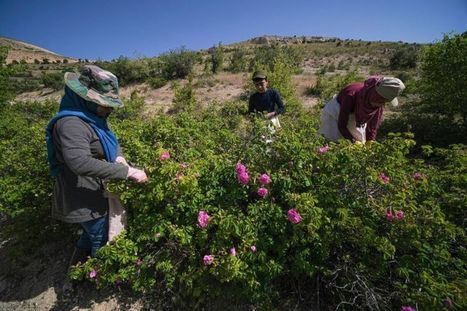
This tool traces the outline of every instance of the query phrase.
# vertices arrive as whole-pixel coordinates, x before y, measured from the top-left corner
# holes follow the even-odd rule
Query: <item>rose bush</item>
[[[262,305],[272,305],[284,300],[291,287],[307,294],[307,302],[312,305],[319,301],[326,305],[352,304],[356,308],[399,308],[404,305],[418,305],[421,309],[440,308],[447,297],[461,306],[465,298],[465,235],[458,205],[465,199],[465,180],[456,176],[465,172],[465,149],[456,146],[449,150],[435,150],[431,155],[414,159],[407,156],[415,142],[408,135],[394,135],[384,142],[361,146],[345,142],[328,144],[324,153],[321,149],[326,143],[315,134],[317,116],[282,117],[283,128],[275,134],[273,143],[266,143],[261,136],[270,135],[266,124],[262,119],[240,117],[236,122],[223,118],[224,111],[242,103],[231,103],[225,108],[198,111],[196,115],[182,113],[172,116],[160,115],[144,124],[126,121],[117,125],[116,130],[128,159],[149,170],[150,181],[146,185],[136,186],[124,182],[111,185],[112,190],[118,192],[130,214],[128,230],[115,243],[101,250],[98,257],[77,268],[72,275],[77,279],[87,278],[91,270],[99,271],[94,280],[98,286],[109,286],[122,281],[136,291],[164,293],[169,291],[185,301],[200,302],[227,295]],[[161,162],[160,155],[170,151],[170,157]],[[135,260],[142,260],[143,264],[136,267]],[[413,177],[417,171],[423,178]],[[452,163],[464,163],[454,168]],[[182,172],[183,179],[175,178]]]
[[[264,141],[271,134],[265,120],[240,115],[245,102],[233,102],[206,109],[196,109],[196,114],[186,111],[144,119],[114,118],[110,122],[119,139],[127,159],[135,165],[147,169],[150,180],[144,186],[122,181],[108,186],[119,194],[130,215],[128,229],[112,243],[99,251],[97,256],[72,271],[73,279],[88,279],[99,287],[129,288],[161,300],[165,299],[175,307],[191,306],[199,309],[222,296],[267,309],[275,307],[293,308],[297,302],[308,308],[320,304],[328,308],[370,309],[400,309],[404,306],[415,306],[421,310],[441,310],[448,300],[452,308],[463,309],[466,305],[466,251],[465,247],[466,165],[465,145],[452,146],[448,149],[434,149],[425,145],[423,154],[408,156],[415,144],[409,134],[397,134],[380,143],[354,145],[347,142],[327,143],[316,134],[318,118],[314,113],[288,114],[281,117],[282,128],[273,135],[272,143]],[[44,230],[44,218],[23,218],[24,222],[15,222],[22,215],[48,215],[52,180],[48,177],[43,130],[55,107],[37,105],[27,113],[25,107],[19,104],[3,109],[1,153],[0,212],[11,220],[14,229]],[[41,226],[30,226],[36,219]]]

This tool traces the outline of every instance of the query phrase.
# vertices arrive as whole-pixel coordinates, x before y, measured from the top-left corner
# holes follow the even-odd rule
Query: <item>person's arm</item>
[[[77,175],[82,176],[97,177],[103,179],[126,179],[127,177],[129,168],[123,164],[117,163],[111,163],[97,159],[92,157],[90,146],[91,142],[94,138],[94,136],[91,128],[78,118],[71,117],[60,120],[56,124],[55,129],[65,164]]]
[[[378,112],[367,122],[366,134],[366,138],[368,141],[372,140],[376,140],[377,132],[382,120],[383,108],[380,108]]]
[[[345,100],[341,100],[339,113],[338,120],[338,127],[339,131],[344,138],[350,140],[354,143],[355,139],[350,132],[347,127],[349,119],[349,116],[351,112],[352,104],[351,99],[343,99]]]
[[[274,92],[275,98],[275,104],[277,105],[277,109],[275,110],[276,114],[281,114],[285,112],[285,108],[281,97],[279,93],[276,91]]]

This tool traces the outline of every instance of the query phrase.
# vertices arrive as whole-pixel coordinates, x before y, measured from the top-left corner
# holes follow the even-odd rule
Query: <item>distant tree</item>
[[[190,51],[183,47],[175,50],[172,50],[163,54],[159,57],[159,61],[157,62],[158,70],[162,76],[165,80],[182,79],[187,77],[193,70],[194,65],[199,61],[200,57],[196,52]]]
[[[432,112],[447,115],[452,122],[456,122],[461,121],[466,127],[467,108],[467,35],[445,35],[441,41],[425,48],[422,54],[421,61],[421,78],[419,82],[419,90],[422,97],[422,102],[425,108]]]
[[[63,59],[63,63],[65,64],[68,64],[68,59]]]
[[[2,106],[10,100],[14,98],[14,91],[13,87],[11,83],[10,77],[13,73],[13,69],[10,67],[5,65],[8,54],[9,49],[5,46],[0,46],[0,107]]]
[[[222,70],[223,65],[224,61],[224,51],[221,43],[219,43],[217,47],[215,46],[209,49],[210,58],[211,64],[211,72],[215,74]]]
[[[280,58],[288,64],[289,68],[295,72],[299,71],[304,59],[304,55],[303,50],[299,47],[285,47],[275,46],[273,47],[266,46],[255,49],[253,57],[250,61],[250,69],[252,70],[255,68],[263,68],[270,71],[274,71],[274,61],[276,58]]]
[[[50,64],[50,63],[49,59],[45,58],[42,59],[42,64]]]
[[[401,69],[406,69],[415,68],[417,63],[417,59],[419,50],[417,47],[401,47],[392,55],[390,59],[389,64],[390,69],[394,70]]]
[[[36,64],[40,64],[40,61],[38,59],[34,59],[34,63]]]
[[[247,65],[246,52],[243,48],[238,48],[233,51],[233,52],[231,56],[230,63],[228,70],[231,72],[237,73],[239,72],[243,72],[247,70]]]

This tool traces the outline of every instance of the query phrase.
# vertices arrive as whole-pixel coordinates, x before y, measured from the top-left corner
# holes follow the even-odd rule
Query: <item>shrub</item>
[[[162,87],[166,85],[167,83],[167,82],[164,78],[158,77],[151,77],[146,80],[153,89],[157,89]]]
[[[230,64],[228,68],[229,71],[235,73],[243,72],[247,70],[247,60],[246,58],[247,54],[245,50],[241,48],[236,48],[232,53],[230,60]]]
[[[266,47],[255,48],[253,57],[250,61],[250,69],[261,68],[265,69],[269,71],[274,71],[274,60],[278,58],[282,59],[292,71],[291,73],[298,72],[301,66],[304,59],[304,54],[302,48],[298,47],[284,47],[272,46],[274,47],[264,46]]]
[[[417,59],[419,51],[418,47],[410,46],[412,47],[401,47],[397,49],[391,57],[389,61],[389,65],[390,69],[394,70],[401,69],[406,69],[415,68],[417,63]]]
[[[135,60],[131,60],[127,57],[121,56],[120,57],[110,62],[105,62],[99,61],[95,63],[98,66],[111,72],[117,76],[119,81],[119,85],[124,86],[133,83],[142,82],[146,80],[149,75],[148,71],[147,60],[143,59]]]
[[[333,95],[338,93],[342,88],[351,83],[364,79],[358,75],[358,70],[356,69],[344,75],[335,75],[331,77],[325,77],[325,75],[321,73],[317,75],[317,80],[315,85],[307,88],[305,92],[308,95],[316,96],[320,97],[324,101],[329,100]]]
[[[211,71],[215,74],[222,70],[224,61],[224,50],[220,42],[217,47],[215,46],[209,49],[208,52],[210,56]]]
[[[92,279],[99,286],[114,286],[115,282],[149,293],[170,291],[179,295],[174,301],[207,303],[220,296],[233,296],[257,305],[286,303],[292,284],[299,286],[310,304],[318,299],[327,306],[336,306],[340,303],[352,304],[353,308],[395,309],[404,304],[417,304],[424,309],[439,308],[446,296],[462,304],[465,293],[461,289],[465,286],[463,258],[465,236],[462,229],[449,219],[462,210],[449,208],[460,203],[455,197],[466,196],[463,184],[457,184],[443,208],[438,199],[444,188],[438,188],[444,174],[452,173],[447,170],[455,156],[436,168],[424,164],[423,160],[411,160],[405,156],[414,143],[410,138],[395,136],[383,142],[361,147],[347,143],[331,144],[325,152],[319,153],[324,140],[315,137],[315,127],[309,126],[311,118],[303,115],[293,120],[284,115],[282,122],[284,127],[270,147],[261,136],[269,133],[263,121],[255,119],[245,124],[241,117],[236,123],[227,123],[228,118],[221,118],[214,112],[197,110],[196,114],[181,113],[170,117],[159,117],[148,123],[134,123],[124,132],[119,132],[123,146],[132,145],[128,157],[149,171],[150,182],[142,187],[130,187],[125,183],[113,184],[112,189],[119,192],[131,215],[129,229],[114,245],[104,248],[98,256],[74,271],[73,276],[80,279],[87,278],[91,270],[97,271],[97,277]],[[266,171],[272,180],[264,199],[256,194],[259,184],[257,177]],[[250,177],[247,186],[238,182],[235,167],[239,161],[244,164]],[[197,219],[200,210],[210,215],[206,228],[199,226]],[[293,223],[287,220],[287,212],[292,209],[300,213]],[[159,155],[170,150],[170,159],[159,161]],[[326,288],[317,298],[317,288]],[[390,221],[387,217],[388,212],[395,216]],[[203,262],[203,256],[214,256]]]
[[[399,113],[391,116],[382,126],[381,133],[393,131],[410,131],[415,134],[415,138],[420,145],[429,144],[440,147],[445,147],[457,143],[465,143],[467,95],[465,84],[467,80],[467,60],[464,56],[467,52],[467,36],[459,35],[446,36],[439,42],[427,47],[422,53],[421,62],[421,72],[419,81],[409,80],[408,87],[413,86],[408,91],[412,91],[418,95],[415,100],[407,103],[399,109]]]
[[[467,111],[467,90],[465,86],[467,82],[467,60],[465,56],[467,52],[467,35],[454,35],[450,36],[446,35],[440,42],[427,47],[423,52],[422,56],[421,77],[419,86],[423,104],[425,110],[431,113],[444,114],[454,122],[458,121],[466,125]]]
[[[193,91],[192,78],[190,77],[188,82],[185,86],[181,86],[177,83],[173,84],[174,93],[173,106],[170,112],[180,112],[184,111],[186,112],[193,113],[195,108],[197,107],[197,102]]]
[[[14,98],[14,89],[10,79],[13,73],[13,71],[11,67],[5,65],[6,58],[8,54],[8,48],[1,45],[0,50],[0,108],[6,104],[10,100]]]
[[[466,196],[465,173],[465,147],[459,146],[444,150],[426,148],[424,158],[406,157],[415,143],[409,136],[393,135],[383,142],[360,146],[346,142],[325,144],[324,139],[315,135],[318,119],[314,114],[285,114],[281,120],[283,128],[275,134],[273,143],[266,142],[264,137],[271,135],[264,120],[241,116],[242,103],[229,103],[204,110],[199,107],[171,115],[161,115],[143,122],[137,113],[128,118],[112,120],[112,125],[128,160],[148,170],[150,181],[144,185],[121,182],[111,184],[109,189],[119,193],[129,213],[129,228],[114,243],[103,248],[98,255],[73,271],[74,279],[89,279],[98,286],[131,287],[176,308],[189,305],[199,309],[225,297],[257,307],[289,309],[299,299],[302,309],[312,308],[318,302],[332,308],[349,303],[353,309],[399,309],[401,305],[411,304],[425,310],[440,309],[447,296],[461,310],[465,305],[465,224],[462,215]],[[43,222],[49,209],[52,180],[48,176],[43,138],[44,126],[55,111],[56,104],[20,104],[4,107],[0,124],[0,172],[0,212],[15,220],[8,232],[20,234],[37,244],[38,232],[58,232],[57,223]],[[195,101],[188,85],[176,91],[179,102],[191,108]],[[247,185],[239,183],[236,167],[240,161],[245,167],[250,179]],[[200,210],[206,212],[209,218],[204,229],[197,221]],[[135,94],[126,107],[140,107],[141,100]],[[170,158],[160,161],[160,154],[170,151]],[[92,279],[89,274],[93,269],[96,274]],[[269,178],[258,178],[266,173]]]
[[[175,50],[170,51],[160,56],[155,64],[158,71],[164,79],[169,80],[186,78],[192,71],[195,64],[200,58],[198,54],[192,51],[190,51],[182,47],[182,48]]]
[[[51,88],[55,90],[59,90],[63,89],[65,85],[64,80],[64,74],[61,72],[54,72],[50,73],[44,73],[41,78],[41,81],[44,86],[44,87]]]

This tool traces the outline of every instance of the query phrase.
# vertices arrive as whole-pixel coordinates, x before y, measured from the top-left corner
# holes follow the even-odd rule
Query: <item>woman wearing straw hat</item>
[[[371,77],[362,83],[356,83],[348,85],[344,88],[326,104],[322,112],[320,128],[318,132],[330,140],[347,139],[353,142],[362,143],[376,139],[378,129],[381,123],[385,103],[390,102],[392,106],[397,106],[398,102],[397,98],[406,87],[401,80],[391,77]]]
[[[52,217],[68,223],[79,223],[84,231],[76,244],[75,252],[71,260],[74,265],[79,259],[83,259],[88,255],[95,256],[98,249],[106,244],[108,232],[108,214],[109,203],[104,186],[104,181],[130,179],[138,183],[145,183],[148,179],[144,171],[129,166],[122,154],[117,139],[107,124],[107,118],[114,108],[120,108],[123,104],[118,95],[118,81],[115,75],[96,66],[86,64],[79,73],[65,72],[65,93],[61,101],[59,111],[49,123],[46,129],[46,138],[48,153],[48,158],[51,174],[55,177],[54,196],[52,207]]]

